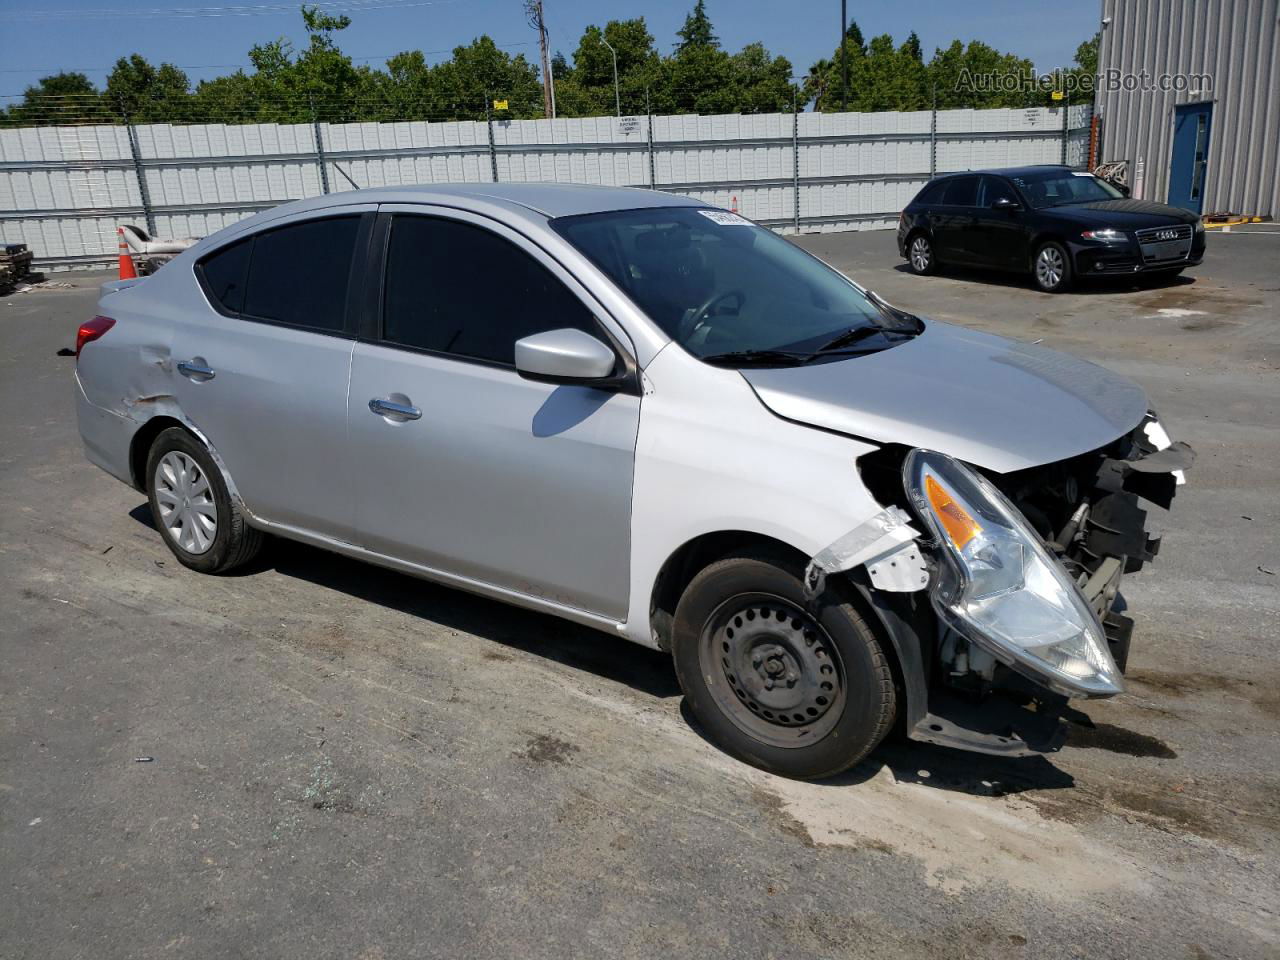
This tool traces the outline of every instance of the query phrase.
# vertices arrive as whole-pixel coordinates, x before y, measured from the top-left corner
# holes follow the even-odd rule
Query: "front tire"
[[[925,233],[917,233],[909,239],[907,246],[907,258],[909,266],[912,272],[920,276],[935,274],[938,268],[936,256],[930,239]]]
[[[764,551],[731,557],[708,566],[693,578],[676,608],[672,649],[678,677],[694,716],[717,744],[741,760],[780,775],[803,779],[827,778],[856,764],[880,743],[891,727],[896,713],[896,693],[888,661],[879,640],[851,603],[828,587],[811,608],[806,605],[799,568],[787,558]]]
[[[243,511],[232,501],[221,473],[205,446],[183,428],[171,427],[161,432],[153,443],[147,460],[148,497],[155,526],[178,561],[191,569],[206,573],[222,573],[248,562],[260,551],[265,536],[246,522]]]
[[[1061,244],[1052,241],[1042,244],[1037,250],[1033,262],[1032,273],[1037,286],[1042,292],[1057,293],[1066,290],[1070,285],[1072,278],[1072,270],[1069,254]]]

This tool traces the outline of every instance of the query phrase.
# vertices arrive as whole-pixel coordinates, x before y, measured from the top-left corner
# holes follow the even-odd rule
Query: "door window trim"
[[[533,259],[583,305],[590,315],[597,337],[614,351],[623,369],[595,386],[638,396],[642,394],[638,368],[633,353],[599,316],[604,310],[567,269],[533,241],[501,222],[474,212],[435,208],[412,210],[380,207],[369,239],[369,254],[356,339],[362,343],[434,357],[444,360],[507,371],[516,376],[520,376],[514,364],[486,358],[474,357],[390,341],[384,337],[389,249],[393,220],[398,217],[418,217],[465,225],[484,230]],[[520,237],[520,242],[491,227],[490,222]]]
[[[316,216],[293,219],[240,235],[201,256],[194,265],[193,272],[209,306],[221,316],[242,321],[290,329],[348,340],[357,338],[357,325],[364,288],[370,285],[366,282],[369,247],[376,215],[373,210],[346,211],[328,211]],[[251,270],[257,237],[295,226],[343,218],[358,218],[357,230],[351,258],[347,286],[347,293],[343,309],[343,326],[339,329],[327,329],[260,316],[243,311],[235,312],[227,309],[214,294],[204,272],[204,264],[213,257],[242,242],[246,242],[250,245],[249,264],[246,270],[246,283]]]

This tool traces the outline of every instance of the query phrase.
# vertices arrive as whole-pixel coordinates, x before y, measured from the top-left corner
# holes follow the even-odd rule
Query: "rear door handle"
[[[214,370],[208,367],[201,359],[197,358],[192,360],[178,362],[177,369],[181,374],[195,381],[205,381],[213,379],[216,375]]]
[[[409,404],[404,404],[381,398],[374,398],[369,401],[368,407],[374,414],[400,421],[419,420],[423,414],[420,409]]]

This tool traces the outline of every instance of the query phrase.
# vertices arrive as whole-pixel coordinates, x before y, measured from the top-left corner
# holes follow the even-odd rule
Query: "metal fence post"
[[[793,92],[793,212],[794,229],[796,234],[800,234],[800,186],[799,163],[798,118],[799,111],[796,97]]]
[[[651,191],[656,188],[653,128],[653,118],[649,90],[647,86],[645,93],[646,103],[648,147],[649,182]]]
[[[1061,163],[1066,166],[1068,159],[1068,146],[1070,130],[1069,115],[1069,90],[1065,95],[1063,110],[1062,139],[1061,152]]]
[[[937,122],[936,85],[932,87],[931,114],[930,143],[930,180],[936,176],[936,144]]]
[[[330,189],[326,161],[324,151],[322,134],[315,108],[314,99],[309,97],[313,124],[313,132],[322,189],[324,194],[330,194]]]
[[[141,155],[140,147],[135,130],[122,99],[120,105],[121,113],[125,123],[135,173],[147,228],[150,235],[154,237],[157,232],[155,219],[151,203]]]
[[[489,153],[491,162],[492,182],[498,182],[498,173],[496,147],[493,127],[492,106],[490,95],[487,91],[485,97],[485,110],[488,138]]]

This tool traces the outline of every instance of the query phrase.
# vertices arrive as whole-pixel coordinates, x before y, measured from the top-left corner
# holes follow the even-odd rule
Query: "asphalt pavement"
[[[1051,757],[1006,761],[907,743],[888,744],[852,773],[821,785],[784,781],[729,760],[690,726],[668,658],[603,635],[286,542],[237,575],[205,578],[176,564],[151,526],[144,498],[85,462],[75,428],[71,359],[55,355],[93,313],[99,274],[0,300],[0,957],[57,958],[761,957],[1255,958],[1280,956],[1280,537],[1280,227],[1211,234],[1206,264],[1167,284],[1114,283],[1056,296],[1037,293],[1025,280],[960,273],[918,279],[901,268],[890,232],[820,235],[799,242],[906,310],[1079,353],[1140,381],[1173,434],[1199,454],[1172,512],[1155,520],[1165,538],[1159,561],[1124,583],[1136,630],[1126,695],[1081,705],[1065,749]]]

